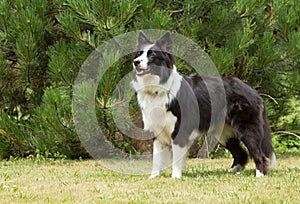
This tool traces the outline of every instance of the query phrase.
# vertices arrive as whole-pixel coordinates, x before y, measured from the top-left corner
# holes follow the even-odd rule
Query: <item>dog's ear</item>
[[[156,43],[162,50],[164,52],[170,53],[170,55],[173,51],[173,44],[171,39],[171,35],[170,32],[166,32]]]
[[[147,44],[151,44],[151,42],[142,31],[140,31],[138,39],[138,45],[137,43],[138,48],[140,45]]]

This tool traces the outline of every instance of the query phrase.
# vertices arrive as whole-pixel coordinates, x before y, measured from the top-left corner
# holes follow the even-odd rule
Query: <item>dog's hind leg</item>
[[[226,145],[225,147],[230,151],[232,155],[234,160],[232,165],[231,168],[227,171],[232,172],[239,172],[243,170],[248,162],[248,154],[246,150],[241,146],[241,141],[237,138],[232,137],[234,138],[229,138],[226,143]]]
[[[248,127],[244,128],[239,128],[239,134],[241,135],[241,139],[247,148],[250,155],[253,159],[255,163],[256,167],[256,177],[261,177],[268,173],[268,168],[270,161],[264,154],[261,147],[262,138],[263,140],[261,129],[260,131],[259,125],[249,125],[248,123]]]
[[[230,169],[227,171],[232,172],[238,172],[244,170],[245,167],[248,161],[248,154],[246,150],[241,146],[241,142],[236,132],[229,124],[225,124],[223,128],[221,136],[218,139],[219,143],[229,150],[232,155],[234,160],[232,165]]]

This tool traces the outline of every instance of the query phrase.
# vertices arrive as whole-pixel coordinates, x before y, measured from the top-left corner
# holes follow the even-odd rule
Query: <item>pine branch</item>
[[[73,84],[66,79],[61,70],[60,69],[59,73],[62,79],[66,84],[67,85],[71,87],[73,87]]]
[[[279,85],[287,89],[290,89],[286,92],[280,92],[282,93],[275,98],[284,98],[288,96],[293,92],[294,88],[294,87],[292,84],[291,87],[287,87],[280,83],[278,83]]]
[[[127,101],[132,97],[130,96],[128,96],[128,97],[123,100],[122,100],[110,105],[106,105],[100,106],[102,105],[95,106],[98,108],[103,109],[107,109],[112,108],[117,105],[118,105]],[[97,102],[99,102],[98,100]]]
[[[283,61],[291,57],[292,57],[296,50],[294,47],[282,60]],[[299,55],[299,54],[298,53],[298,55]]]
[[[22,150],[21,152],[21,148],[16,142],[12,141],[12,144],[15,149],[21,154]]]
[[[66,139],[68,139],[68,137],[56,128],[54,124],[46,117],[46,122],[51,126],[53,130],[61,136]]]
[[[79,40],[82,42],[83,42],[87,45],[94,49],[96,49],[96,47],[95,46],[91,44],[87,41],[80,35],[79,35],[73,30],[68,26],[67,25],[67,29],[69,29],[72,34]]]
[[[300,138],[299,134],[298,136],[297,133],[298,132],[300,131],[298,130],[293,131],[295,132],[291,131],[279,131],[273,132],[273,134],[284,135],[291,135],[297,137],[299,140]]]
[[[123,17],[123,14],[122,14],[119,20],[113,25],[109,28],[108,27],[109,31],[111,29],[113,29],[120,25],[123,21],[125,17]]]
[[[184,11],[186,9],[177,9],[179,10],[175,10],[169,11],[172,13],[179,13]]]
[[[102,14],[103,18],[104,24],[104,30],[109,31],[110,29],[107,24],[107,18],[108,20],[105,7],[105,0],[102,0],[102,12],[103,16]]]
[[[103,109],[107,109],[108,96],[109,92],[109,91],[111,80],[108,80],[108,81],[105,88],[104,103],[103,107],[105,108]],[[111,67],[110,66],[109,71],[108,75],[109,73],[108,78],[109,79],[111,79],[111,76],[113,67]]]
[[[58,120],[59,124],[62,124],[60,125],[64,128],[66,128],[66,127],[62,122],[60,119],[58,112],[58,109],[57,104],[58,103],[54,102],[54,107],[57,120]]]
[[[3,20],[3,24],[4,30],[3,28],[5,34],[6,32],[7,34],[8,28],[8,26],[6,18],[4,15],[1,15]]]
[[[30,78],[30,72],[31,68],[30,65],[31,59],[30,52],[28,44],[24,45],[26,46],[27,52],[27,82],[30,84],[31,83]]]
[[[93,18],[85,12],[83,14],[88,21],[93,22],[91,23],[97,26],[100,27],[101,25],[98,21]]]
[[[278,103],[275,98],[274,98],[271,96],[267,94],[261,93],[259,93],[259,95],[268,97],[269,98],[277,105],[278,105]]]

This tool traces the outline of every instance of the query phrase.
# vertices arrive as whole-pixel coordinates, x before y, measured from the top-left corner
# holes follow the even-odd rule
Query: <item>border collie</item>
[[[256,177],[261,177],[265,175],[269,172],[269,167],[275,164],[276,160],[275,154],[272,146],[269,125],[266,116],[266,108],[264,102],[255,89],[235,77],[226,77],[221,79],[217,77],[208,77],[195,74],[188,76],[183,75],[177,72],[175,64],[175,58],[173,54],[173,45],[170,32],[166,32],[160,39],[155,42],[150,41],[141,31],[138,38],[137,47],[133,61],[133,76],[132,85],[136,92],[138,104],[141,110],[144,126],[144,130],[154,133],[153,154],[153,166],[150,178],[160,176],[160,172],[172,164],[172,178],[180,178],[185,167],[186,154],[192,142],[199,136],[207,134],[208,129],[221,128],[221,135],[216,137],[221,145],[222,145],[230,151],[234,160],[229,172],[237,172],[243,170],[248,161],[249,155],[253,158],[256,166]],[[212,121],[212,102],[209,93],[211,91],[217,94],[220,87],[216,80],[221,80],[227,103],[214,112],[225,118],[225,122]],[[241,142],[245,145],[246,149],[242,146]]]

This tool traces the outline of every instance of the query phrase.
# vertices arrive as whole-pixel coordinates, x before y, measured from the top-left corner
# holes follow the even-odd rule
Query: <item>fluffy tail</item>
[[[266,115],[266,108],[264,104],[263,119],[264,136],[262,142],[262,150],[266,156],[270,159],[270,166],[274,166],[276,163],[276,156],[272,145],[271,132],[268,121]]]

